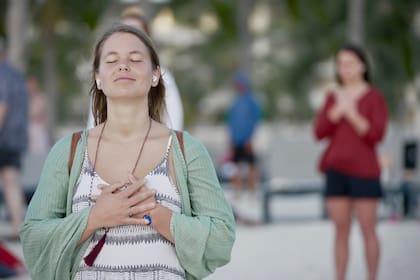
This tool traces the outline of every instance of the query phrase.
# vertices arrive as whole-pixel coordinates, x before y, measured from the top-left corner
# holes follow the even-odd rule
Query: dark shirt
[[[22,74],[21,74],[8,63],[3,61],[4,62],[0,62],[0,103],[6,104],[6,115],[3,124],[0,128],[0,147],[3,149],[9,149],[17,151],[24,152],[27,146],[28,140],[28,99],[26,82]]]
[[[317,139],[329,139],[329,144],[320,161],[319,167],[322,172],[331,169],[341,172],[345,174],[362,178],[379,178],[380,174],[380,168],[376,151],[377,144],[382,140],[385,133],[388,117],[387,108],[383,96],[377,89],[370,87],[368,91],[358,100],[357,107],[359,113],[369,121],[369,129],[364,136],[360,136],[349,122],[345,119],[341,119],[336,123],[332,123],[328,118],[328,112],[335,102],[335,94],[331,93],[329,94],[323,107],[316,118],[314,125],[314,133]]]

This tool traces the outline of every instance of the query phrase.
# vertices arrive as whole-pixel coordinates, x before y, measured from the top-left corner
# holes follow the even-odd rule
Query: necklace
[[[131,172],[133,175],[138,165],[138,164],[147,139],[148,139],[152,124],[151,118],[149,118],[149,124],[147,132],[140,149],[134,166]],[[98,153],[100,146],[103,133],[105,127],[107,122],[105,121],[97,141],[97,148],[95,152],[95,155],[93,165],[93,170],[95,170],[97,159]]]
[[[103,236],[93,248],[91,252],[83,259],[88,266],[92,266],[94,262],[102,248],[105,242],[109,228],[104,228],[105,232]],[[152,124],[151,118],[149,118],[149,124],[147,132],[140,149],[134,166],[131,173],[134,174],[138,164],[147,139],[148,139]],[[98,153],[100,146],[103,133],[107,122],[105,121],[98,138],[96,151],[95,152],[94,160],[92,168],[94,172],[97,161]],[[93,185],[93,175],[91,181],[89,192],[89,205],[91,205],[91,197]]]

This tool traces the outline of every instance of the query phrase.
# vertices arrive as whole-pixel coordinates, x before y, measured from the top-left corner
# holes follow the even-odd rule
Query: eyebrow
[[[138,50],[133,50],[135,51],[130,51],[129,54],[137,54],[144,55],[144,53],[143,52]],[[118,52],[114,51],[111,51],[107,53],[103,56],[106,57],[110,55],[118,55]]]

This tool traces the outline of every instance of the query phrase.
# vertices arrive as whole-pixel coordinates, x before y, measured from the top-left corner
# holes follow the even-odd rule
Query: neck
[[[343,83],[341,87],[346,91],[350,92],[351,93],[357,91],[357,92],[362,90],[368,86],[368,83],[363,80],[356,80],[352,81],[348,81],[344,83]]]
[[[106,129],[109,134],[129,140],[132,138],[137,138],[142,135],[145,135],[149,125],[150,120],[149,113],[147,107],[143,106],[139,106],[138,102],[133,104],[135,105],[121,104],[121,106],[117,106],[117,104],[108,105],[107,120]]]

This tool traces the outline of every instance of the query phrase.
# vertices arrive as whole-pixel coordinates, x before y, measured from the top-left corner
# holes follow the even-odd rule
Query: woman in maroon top
[[[318,140],[327,139],[329,144],[320,161],[320,170],[326,175],[326,188],[325,193],[328,213],[335,225],[335,258],[336,280],[345,280],[349,251],[348,245],[353,211],[359,222],[364,241],[369,280],[376,280],[380,252],[378,239],[376,231],[378,201],[382,195],[380,180],[380,170],[376,148],[377,144],[381,141],[385,133],[388,117],[386,104],[381,93],[370,85],[368,65],[365,55],[357,46],[347,46],[340,49],[336,56],[336,76],[340,86],[334,92],[330,92],[323,107],[317,116],[314,126],[314,133]]]

